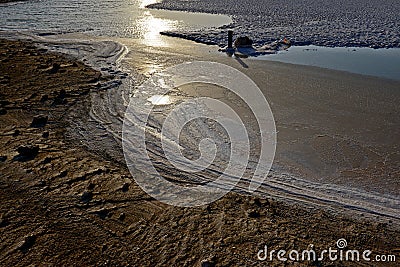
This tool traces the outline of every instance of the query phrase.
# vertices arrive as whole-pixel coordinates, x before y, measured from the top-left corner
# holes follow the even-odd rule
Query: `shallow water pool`
[[[286,51],[282,51],[277,54],[261,56],[257,59],[276,61],[295,64],[308,65],[331,69],[346,71],[360,74],[369,75],[387,78],[395,80],[400,80],[400,49],[396,48],[389,49],[353,48],[338,47],[334,48],[323,47],[310,45],[311,46],[293,46]]]

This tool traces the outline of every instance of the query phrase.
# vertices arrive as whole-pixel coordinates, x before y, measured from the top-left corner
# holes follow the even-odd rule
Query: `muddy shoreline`
[[[1,102],[0,129],[1,133],[0,228],[2,234],[0,244],[0,261],[3,266],[46,265],[153,266],[199,266],[206,261],[215,266],[265,266],[266,262],[257,260],[257,252],[266,245],[275,249],[306,248],[312,243],[318,250],[333,247],[338,239],[345,238],[348,242],[348,247],[361,250],[370,249],[376,254],[398,254],[400,240],[399,229],[390,221],[385,223],[344,215],[328,209],[307,208],[299,204],[290,204],[268,198],[263,199],[232,193],[207,206],[198,208],[177,208],[164,205],[146,195],[133,181],[126,167],[102,156],[90,152],[76,140],[72,142],[67,133],[71,118],[90,119],[86,112],[90,106],[89,93],[96,93],[96,84],[101,78],[100,74],[81,63],[64,56],[37,49],[32,43],[2,40],[0,44],[1,74],[0,96]],[[312,266],[359,266],[357,262],[335,262],[323,261],[301,263]],[[47,117],[46,123],[32,124],[34,116]],[[282,262],[275,259],[270,266],[281,266]],[[37,148],[27,152],[19,147]]]

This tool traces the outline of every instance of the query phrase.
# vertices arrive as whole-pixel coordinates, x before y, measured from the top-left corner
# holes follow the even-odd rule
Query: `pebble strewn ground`
[[[148,7],[154,8],[212,13],[232,15],[235,23],[222,28],[210,30],[200,30],[196,32],[185,32],[169,34],[204,43],[225,45],[227,36],[226,28],[232,28],[237,35],[247,35],[254,39],[257,46],[286,37],[293,41],[295,45],[307,45],[311,44],[331,47],[346,46],[382,48],[400,47],[400,2],[396,0],[369,1],[365,0],[298,0],[294,1],[266,0],[223,1],[205,0],[200,1],[174,0],[165,0],[161,3],[153,4]]]

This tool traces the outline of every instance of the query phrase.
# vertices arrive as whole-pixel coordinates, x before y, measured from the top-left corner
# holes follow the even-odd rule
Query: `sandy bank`
[[[208,260],[219,266],[264,266],[265,262],[257,261],[257,251],[267,245],[276,248],[294,248],[305,249],[310,244],[322,249],[333,247],[339,238],[347,238],[350,248],[371,249],[377,254],[398,254],[399,234],[392,221],[381,223],[339,214],[329,209],[306,208],[302,205],[290,204],[269,198],[255,198],[231,193],[222,199],[202,208],[178,208],[165,206],[150,198],[133,183],[125,166],[104,155],[99,155],[78,144],[80,140],[71,140],[67,131],[73,118],[90,122],[88,114],[91,103],[87,94],[96,94],[95,84],[101,78],[98,73],[76,61],[35,48],[29,43],[1,41],[0,49],[1,63],[1,79],[0,92],[1,102],[0,129],[1,133],[0,228],[2,232],[0,246],[0,261],[5,265],[21,266],[34,263],[40,265],[104,265],[165,266],[169,265],[190,266],[200,266],[201,260]],[[324,80],[328,86],[333,78],[337,82],[355,79],[353,75],[323,71],[307,68],[301,70],[282,64],[270,64],[259,73],[252,68],[258,64],[267,64],[247,61],[241,65],[234,60],[209,53],[208,60],[217,57],[221,61],[239,68],[260,83],[277,115],[277,124],[283,133],[279,140],[285,144],[280,150],[278,160],[283,166],[290,160],[297,162],[302,156],[293,158],[284,156],[310,143],[306,143],[293,147],[286,144],[301,138],[295,134],[298,127],[300,131],[306,131],[304,126],[324,119],[321,112],[301,126],[292,122],[298,120],[294,113],[300,100],[292,104],[291,99],[304,100],[299,109],[306,113],[310,97],[314,95],[311,90],[290,90],[284,86],[290,83],[295,87],[307,76],[304,87],[315,86]],[[160,65],[153,65],[153,58],[160,58],[161,52],[147,49],[145,55],[137,51],[128,55],[124,64],[138,65],[137,70],[145,75],[152,68],[160,68],[188,59],[196,59],[198,51],[186,56],[175,57],[173,61],[158,61]],[[44,123],[31,125],[33,117],[40,114],[49,119]],[[313,141],[314,133],[302,132],[301,136]],[[340,128],[322,127],[328,137],[330,132]],[[365,135],[366,141],[375,144],[374,136]],[[38,149],[37,154],[34,150],[18,149],[23,146]],[[282,263],[276,260],[270,265],[279,267]],[[376,81],[376,86],[381,85],[383,81],[372,79],[369,83]],[[209,48],[203,47],[202,58]],[[354,122],[349,122],[345,127],[353,126]],[[242,68],[243,64],[249,65],[247,69]],[[346,266],[358,265],[347,262]],[[338,105],[343,101],[338,97]],[[337,261],[334,266],[343,264]],[[358,82],[366,77],[360,77]]]

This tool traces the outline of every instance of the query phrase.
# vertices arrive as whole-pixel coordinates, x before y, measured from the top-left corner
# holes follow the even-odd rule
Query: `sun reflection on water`
[[[154,17],[149,11],[146,11],[143,18],[139,22],[141,28],[143,32],[143,41],[145,45],[154,46],[167,46],[167,44],[164,40],[164,37],[159,33],[162,31],[167,31],[173,29],[177,22],[171,20],[159,18]]]
[[[160,1],[154,0],[142,0],[140,6],[140,8],[144,8],[148,5],[153,4],[158,2]]]
[[[169,96],[165,95],[154,95],[146,100],[150,101],[153,105],[168,105],[172,103],[172,99]]]

